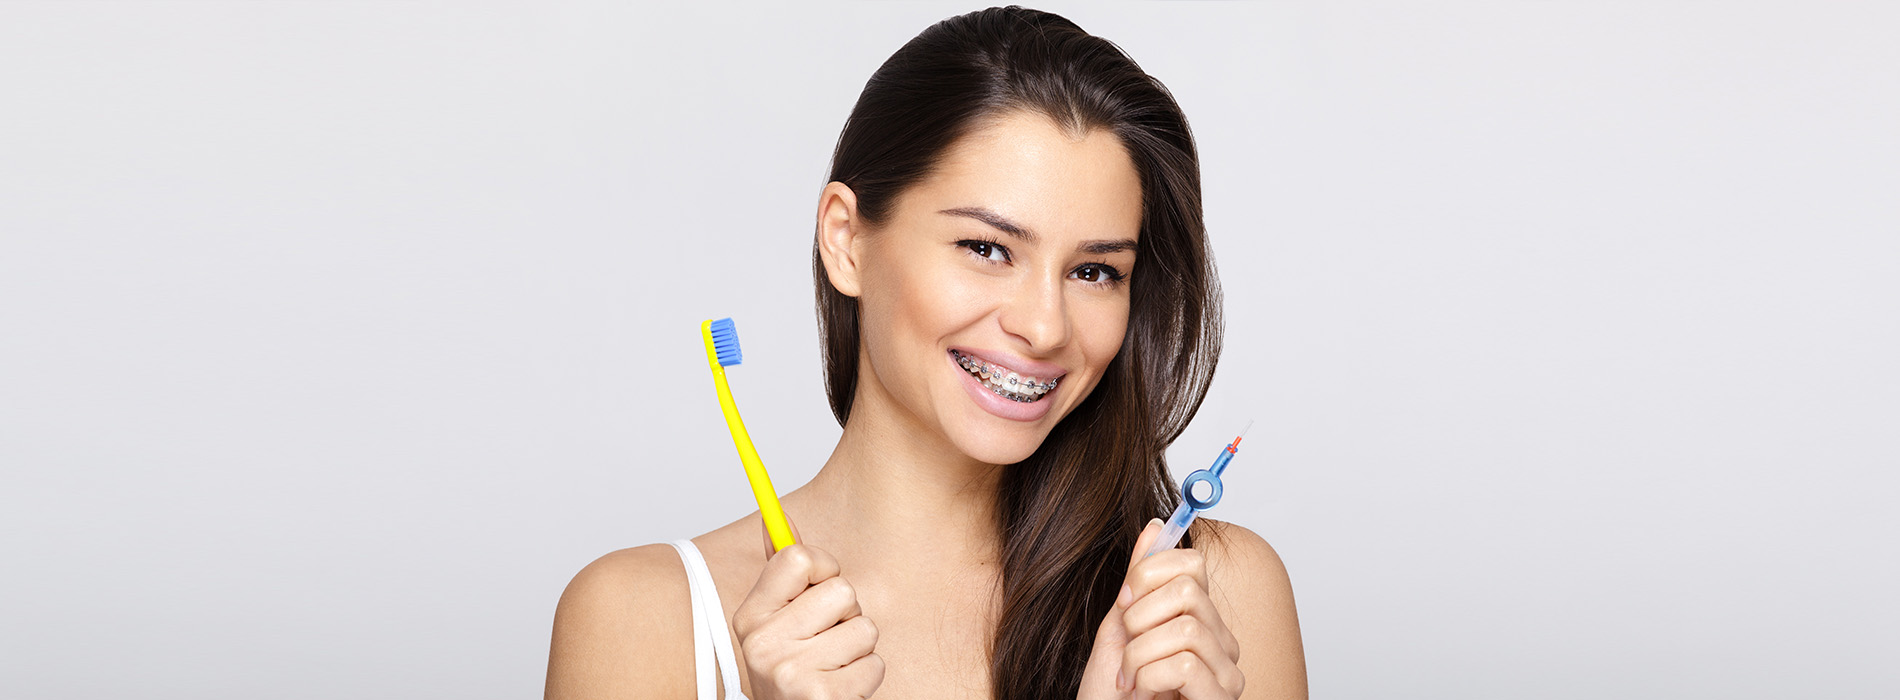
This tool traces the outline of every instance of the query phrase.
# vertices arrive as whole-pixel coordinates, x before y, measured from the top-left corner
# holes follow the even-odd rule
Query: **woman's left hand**
[[[1164,698],[1185,698],[1189,700],[1235,700],[1241,696],[1246,681],[1237,665],[1240,646],[1211,601],[1205,558],[1194,549],[1171,549],[1143,559],[1142,555],[1160,534],[1161,520],[1151,521],[1137,540],[1118,600],[1101,622],[1081,686],[1078,700],[1110,700]]]

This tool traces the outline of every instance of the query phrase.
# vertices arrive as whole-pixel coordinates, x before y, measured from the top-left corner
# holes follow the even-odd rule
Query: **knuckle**
[[[1149,567],[1135,574],[1136,582],[1140,582],[1139,590],[1154,590],[1169,582],[1169,578],[1174,578],[1174,574],[1169,571],[1163,571],[1163,567]]]
[[[1163,588],[1170,601],[1177,603],[1184,607],[1193,601],[1198,591],[1198,584],[1191,578],[1183,576],[1172,580]]]
[[[1169,669],[1174,673],[1176,678],[1184,679],[1190,676],[1198,663],[1192,654],[1183,652],[1172,657],[1168,661]]]
[[[1204,571],[1206,566],[1206,557],[1199,549],[1184,549],[1185,556],[1183,557],[1187,566],[1193,571]]]
[[[1170,632],[1183,641],[1190,642],[1208,637],[1208,630],[1200,621],[1192,617],[1183,615],[1172,620],[1168,625]]]
[[[798,674],[787,664],[781,664],[771,667],[766,675],[781,692],[796,690],[799,681]]]
[[[1160,581],[1157,580],[1161,574],[1151,569],[1138,569],[1129,576],[1128,586],[1136,592],[1145,590],[1150,591],[1155,589]]]
[[[783,655],[779,645],[774,644],[767,635],[755,629],[752,633],[741,636],[740,647],[750,669],[768,671],[778,665]]]
[[[802,544],[793,544],[778,552],[775,558],[782,559],[786,567],[801,571],[812,569],[813,560],[810,550]]]
[[[841,621],[833,628],[840,631],[845,639],[856,640],[868,637],[875,638],[875,629],[867,627],[863,616],[859,615]]]
[[[848,608],[856,603],[855,592],[847,582],[838,577],[833,577],[814,586],[814,593],[819,596],[819,601],[832,608]]]

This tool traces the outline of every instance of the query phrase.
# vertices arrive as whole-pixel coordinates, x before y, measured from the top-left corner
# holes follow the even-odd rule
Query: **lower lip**
[[[993,392],[977,377],[964,370],[949,353],[944,355],[949,362],[953,371],[962,377],[966,389],[973,401],[990,413],[999,417],[1011,420],[1024,422],[1035,421],[1046,415],[1052,406],[1051,397],[1060,387],[1052,389],[1036,401],[1027,403],[1010,400]]]

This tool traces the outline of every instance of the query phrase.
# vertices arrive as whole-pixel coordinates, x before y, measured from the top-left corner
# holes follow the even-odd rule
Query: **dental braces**
[[[1028,403],[1036,401],[1059,384],[1060,378],[1053,379],[1046,382],[1037,382],[1025,380],[1013,372],[992,364],[981,362],[952,349],[951,352],[959,366],[969,372],[982,378],[1003,382],[1012,387],[1017,386],[1042,390],[1043,394],[1033,395],[1017,392],[994,385],[986,387],[999,396],[1018,402]]]

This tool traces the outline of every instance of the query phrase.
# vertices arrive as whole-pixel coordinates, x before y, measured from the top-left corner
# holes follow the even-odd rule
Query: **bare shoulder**
[[[1248,528],[1232,523],[1203,517],[1196,519],[1192,526],[1195,548],[1201,550],[1208,559],[1211,576],[1219,577],[1214,568],[1235,569],[1242,579],[1264,575],[1282,580],[1288,579],[1285,567],[1276,550],[1262,537]]]
[[[664,543],[613,551],[589,564],[572,579],[560,598],[555,617],[546,690],[546,698],[693,698],[694,694],[691,595],[684,568],[676,550]]]
[[[1266,540],[1246,527],[1226,522],[1203,518],[1193,525],[1194,546],[1206,556],[1211,592],[1225,617],[1242,617],[1278,609],[1290,614],[1294,611],[1291,582],[1285,566],[1277,552]]]
[[[1207,558],[1210,593],[1220,614],[1241,645],[1240,666],[1247,679],[1244,698],[1307,698],[1304,652],[1290,578],[1281,557],[1266,540],[1249,529],[1236,524],[1203,518],[1197,521],[1193,532],[1195,545]]]

